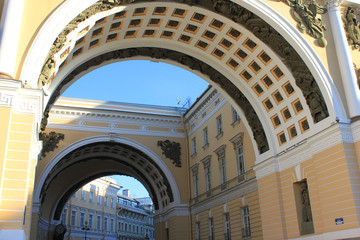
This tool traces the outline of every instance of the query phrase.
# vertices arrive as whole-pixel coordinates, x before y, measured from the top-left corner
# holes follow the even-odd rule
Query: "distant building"
[[[117,198],[118,220],[118,240],[127,240],[154,239],[154,213],[151,198],[141,198],[141,202],[136,199],[129,197],[129,190],[125,189],[127,190],[123,190],[123,195],[118,194]],[[147,204],[142,206],[142,202]]]
[[[67,230],[64,239],[74,240],[83,239],[86,234],[87,239],[114,239],[133,240],[144,239],[147,235],[150,239],[154,239],[154,230],[153,221],[154,213],[152,209],[148,210],[151,204],[151,198],[143,208],[140,202],[135,199],[129,197],[129,190],[124,190],[125,196],[117,193],[122,187],[116,183],[116,181],[108,177],[104,177],[95,180],[85,185],[73,194],[66,205],[62,213],[61,222],[66,226]]]

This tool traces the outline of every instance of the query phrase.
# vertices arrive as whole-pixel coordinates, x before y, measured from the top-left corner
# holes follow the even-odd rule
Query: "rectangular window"
[[[198,172],[198,164],[196,164],[191,168],[193,181],[194,197],[197,197],[199,193]]]
[[[85,190],[81,190],[81,200],[85,201],[86,194]]]
[[[80,228],[84,227],[85,217],[85,213],[81,213],[80,216]]]
[[[203,145],[204,147],[208,146],[209,143],[208,138],[208,128],[207,127],[203,129]]]
[[[111,208],[114,208],[114,198],[111,198]]]
[[[101,231],[101,216],[97,216],[97,231]]]
[[[246,172],[245,169],[245,163],[244,159],[243,146],[241,145],[242,146],[237,146],[236,148],[236,152],[237,162],[238,170],[237,171],[238,175],[242,175]]]
[[[233,124],[232,122],[233,125],[239,121],[240,119],[238,114],[236,110],[232,107],[232,118]]]
[[[61,223],[64,225],[68,224],[67,223],[66,221],[68,220],[66,218],[67,212],[66,208],[65,210],[64,208],[61,219]]]
[[[92,191],[90,191],[90,202],[93,203],[94,201],[94,192]]]
[[[221,115],[217,117],[216,120],[217,134],[216,138],[217,136],[217,138],[222,136],[223,134],[222,118]]]
[[[200,240],[201,239],[200,232],[200,222],[196,222],[196,240]]]
[[[72,211],[71,214],[71,226],[75,226],[76,222],[76,211]]]
[[[192,155],[195,155],[196,153],[196,138],[194,138],[196,137],[192,138],[191,142],[192,150]]]
[[[104,217],[104,231],[107,232],[108,230],[108,218],[106,217]]]
[[[107,208],[108,204],[108,196],[105,196],[104,199],[104,206],[106,206]]]
[[[206,187],[206,191],[210,191],[212,186],[211,185],[211,170],[210,165],[204,168],[205,172]]]
[[[243,237],[247,237],[251,236],[250,221],[249,208],[247,207],[245,207],[241,209],[242,225],[242,235]]]
[[[91,214],[89,214],[88,225],[89,228],[92,229],[93,229],[93,215]]]
[[[213,218],[209,218],[208,222],[209,224],[209,240],[215,240],[214,229],[214,222]]]
[[[227,179],[226,172],[226,170],[225,155],[223,155],[219,157],[219,162],[220,178],[220,184],[222,184],[226,183]]]
[[[111,219],[110,222],[110,232],[113,232],[114,230],[114,219]]]
[[[101,197],[102,196],[98,195],[97,202],[98,205],[101,205]]]
[[[225,240],[231,240],[231,236],[230,221],[230,214],[228,213],[226,213],[224,217],[224,230]]]

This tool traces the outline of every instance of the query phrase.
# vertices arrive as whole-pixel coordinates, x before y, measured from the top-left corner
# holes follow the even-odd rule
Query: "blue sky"
[[[110,64],[92,71],[81,78],[71,86],[64,92],[63,96],[98,100],[146,104],[178,107],[184,104],[189,97],[193,104],[196,100],[207,87],[209,83],[192,73],[176,66],[144,60],[132,60]],[[144,197],[149,196],[147,191],[140,182],[131,177],[123,176],[114,177],[124,189],[130,189],[130,197]],[[183,102],[178,106],[178,98]]]

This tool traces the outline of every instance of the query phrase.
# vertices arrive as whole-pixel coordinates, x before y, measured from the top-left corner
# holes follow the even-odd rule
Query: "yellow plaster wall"
[[[1,169],[2,171],[1,178],[0,221],[0,229],[24,229],[28,235],[30,224],[31,204],[34,176],[33,172],[37,160],[31,158],[32,147],[31,143],[33,138],[34,122],[34,116],[15,114],[11,112],[11,108],[2,108],[0,110],[2,114],[1,123],[5,127],[0,130],[8,132],[1,135],[0,141],[4,141],[8,142],[0,145],[2,146],[1,153]],[[24,214],[25,206],[26,208],[25,216]],[[22,224],[25,219],[25,225]],[[5,145],[7,149],[3,149]]]
[[[357,157],[355,150],[356,144],[340,144],[313,156],[313,158],[300,164],[301,174],[301,179],[297,179],[294,167],[290,168],[279,173],[272,174],[258,180],[259,191],[264,235],[265,239],[293,238],[300,237],[299,226],[293,184],[303,179],[307,179],[313,218],[315,234],[319,234],[327,232],[358,228],[359,226],[356,207],[359,204],[358,199],[360,176]],[[343,216],[345,224],[341,225],[335,225],[335,219]],[[283,226],[283,234],[279,235],[282,231]]]
[[[53,0],[49,1],[37,0],[24,0],[24,7],[22,17],[21,25],[18,48],[16,64],[16,71],[15,78],[19,79],[20,75],[20,71],[19,67],[22,65],[27,53],[28,48],[34,39],[36,33],[39,29],[39,28],[48,17],[50,13],[64,1],[62,0]],[[58,30],[61,31],[62,29]]]

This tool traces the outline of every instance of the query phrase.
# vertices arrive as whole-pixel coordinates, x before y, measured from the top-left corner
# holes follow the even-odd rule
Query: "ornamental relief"
[[[301,33],[305,32],[312,37],[317,39],[316,42],[320,47],[326,47],[327,43],[324,37],[324,32],[326,28],[321,19],[320,15],[324,14],[328,11],[326,8],[319,5],[313,0],[279,0],[285,3],[291,7],[290,12],[293,18],[297,23],[297,27]]]
[[[347,37],[348,42],[352,49],[359,49],[360,43],[360,17],[359,15],[360,9],[359,9],[348,7],[345,11],[345,13],[342,20],[343,20],[345,30]]]

